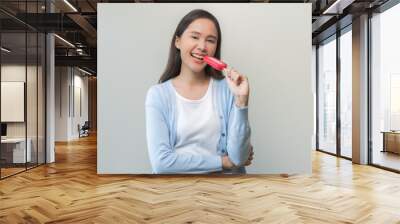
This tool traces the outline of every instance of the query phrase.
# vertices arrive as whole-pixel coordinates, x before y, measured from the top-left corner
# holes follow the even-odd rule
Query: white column
[[[47,90],[46,95],[47,99],[46,103],[47,103],[46,113],[47,113],[46,121],[47,123],[46,128],[47,132],[46,139],[47,146],[46,151],[46,163],[51,163],[55,161],[55,147],[54,143],[55,125],[55,66],[55,52],[54,35],[50,33],[51,34],[47,34],[47,43],[46,41],[47,49],[46,55],[47,59],[47,75],[46,79],[47,85]]]
[[[352,53],[353,51],[352,60],[353,64],[352,69],[353,78],[352,79],[352,92],[353,96],[352,105],[352,162],[359,164],[368,164],[368,81],[368,15],[363,15],[353,20],[352,29]]]
[[[55,45],[54,34],[50,33],[46,35],[46,63],[47,61],[46,70],[46,163],[51,163],[55,162],[55,146],[54,142],[55,128]],[[46,1],[47,12],[54,12],[54,6],[50,1]]]

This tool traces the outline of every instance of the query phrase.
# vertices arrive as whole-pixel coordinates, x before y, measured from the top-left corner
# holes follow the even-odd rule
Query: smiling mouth
[[[202,60],[204,59],[202,58],[206,55],[194,54],[196,53],[191,53],[191,56],[197,59]]]

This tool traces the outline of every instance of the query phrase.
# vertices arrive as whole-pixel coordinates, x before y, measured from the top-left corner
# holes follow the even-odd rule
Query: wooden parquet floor
[[[56,144],[56,163],[39,167],[21,174],[0,181],[0,223],[368,223],[375,224],[400,223],[400,175],[368,166],[353,165],[350,161],[336,158],[316,151],[313,155],[313,175],[280,175],[212,176],[187,175],[183,176],[140,176],[136,175],[100,176],[96,175],[96,137],[89,137],[78,141]]]

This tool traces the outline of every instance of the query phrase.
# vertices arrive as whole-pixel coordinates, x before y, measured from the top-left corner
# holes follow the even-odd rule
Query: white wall
[[[30,85],[36,85],[36,80],[35,82],[33,76],[37,77],[36,76],[36,66],[27,66],[19,64],[6,64],[1,66],[1,81],[10,82],[15,82],[13,81],[22,82],[26,82],[26,74],[27,74]],[[36,133],[36,121],[37,117],[35,112],[37,107],[36,102],[36,88],[27,88],[28,93],[27,105],[32,107],[27,109],[27,116],[29,124],[28,125],[28,138],[31,133]],[[25,130],[26,122],[7,122],[7,137],[25,137]],[[30,105],[33,101],[34,105]],[[2,108],[3,111],[7,108]]]
[[[214,14],[219,20],[222,31],[222,58],[229,64],[249,77],[251,92],[249,115],[252,128],[252,142],[255,152],[254,164],[247,168],[248,173],[311,173],[311,156],[313,125],[313,100],[311,74],[311,4],[255,4],[98,4],[98,158],[98,173],[151,173],[146,144],[144,103],[146,93],[149,87],[156,84],[166,64],[169,47],[173,32],[181,18],[194,8],[203,8]]]
[[[73,96],[74,100],[75,100],[73,109],[76,113],[73,113],[72,126],[71,134],[74,138],[78,138],[79,136],[78,130],[77,128],[78,124],[83,125],[85,121],[88,121],[88,77],[86,76],[81,76],[84,74],[78,70],[75,70],[74,81],[73,86],[74,84],[74,91],[75,96]],[[79,107],[81,107],[81,112],[79,111]],[[80,93],[80,98],[79,99],[79,95]],[[79,94],[78,92],[79,90],[80,92]],[[79,104],[79,100],[81,101]]]
[[[77,128],[78,124],[83,125],[84,122],[88,120],[88,80],[87,76],[83,76],[84,74],[75,68],[69,67],[56,67],[55,94],[55,120],[56,125],[55,130],[55,141],[67,141],[78,138],[78,130]],[[79,104],[77,96],[79,88],[81,91],[81,96],[82,114],[79,113],[78,109],[75,104]]]
[[[31,66],[27,66],[18,64],[6,64],[1,66],[1,81],[4,82],[22,82],[26,83],[26,71],[28,71],[27,75],[28,74],[33,74],[33,71],[35,72],[34,74],[36,74],[36,67]],[[8,136],[14,136],[18,137],[25,136],[25,126],[24,122],[8,122],[7,128]],[[7,110],[7,108],[2,108],[2,110]],[[24,110],[24,108],[21,109]],[[2,98],[4,97],[3,95]]]
[[[316,96],[317,96],[316,91],[316,65],[317,61],[316,60],[316,56],[317,50],[315,45],[313,45],[312,48],[311,70],[311,83],[313,95],[313,109],[314,113],[313,114],[313,120],[315,123],[316,119],[316,105],[317,101]],[[316,124],[314,123],[312,139],[312,149],[313,151],[316,150],[317,146],[316,148]]]
[[[2,82],[24,82],[26,85],[26,108],[22,105],[22,112],[26,112],[27,117],[26,121],[20,122],[7,122],[7,137],[11,138],[18,137],[18,138],[27,136],[30,140],[31,144],[32,158],[36,162],[37,155],[36,154],[38,148],[39,157],[39,163],[44,163],[44,153],[45,147],[44,136],[45,132],[44,127],[45,123],[44,119],[44,93],[45,93],[42,68],[41,66],[36,66],[14,63],[4,64],[1,67],[1,75]],[[1,108],[3,111],[11,108]]]
[[[69,105],[68,101],[69,99],[68,92],[69,78],[68,71],[68,67],[56,67],[55,70],[55,141],[68,141],[68,122],[67,124],[69,114],[68,113],[68,109]]]

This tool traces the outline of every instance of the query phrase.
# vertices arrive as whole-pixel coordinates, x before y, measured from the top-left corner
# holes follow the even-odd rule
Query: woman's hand
[[[235,167],[235,166],[231,161],[227,155],[223,155],[225,156],[222,156],[222,165],[223,169],[231,169]]]
[[[231,169],[236,167],[231,161],[227,155],[223,155],[225,156],[222,156],[222,167],[225,169]],[[253,150],[253,146],[250,144],[249,148],[250,152],[249,156],[247,160],[244,164],[244,166],[248,166],[251,165],[253,158],[254,153]]]
[[[229,69],[224,70],[226,77],[227,82],[230,89],[235,97],[235,102],[236,106],[240,107],[244,107],[248,106],[249,90],[249,85],[248,78],[240,73],[233,69],[227,68]]]
[[[253,146],[250,144],[249,148],[250,146],[250,153],[248,159],[245,163],[244,166],[248,166],[251,165],[253,158],[254,153],[253,150]]]

